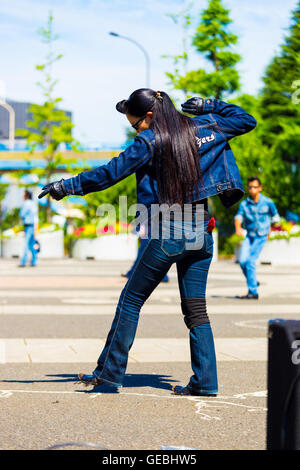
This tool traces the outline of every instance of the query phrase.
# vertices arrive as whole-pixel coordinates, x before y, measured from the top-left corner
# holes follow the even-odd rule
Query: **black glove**
[[[50,183],[46,185],[42,188],[44,190],[39,194],[38,198],[40,199],[49,193],[55,200],[59,200],[66,196],[67,195],[64,183],[64,179],[61,179],[61,180]]]
[[[204,101],[202,98],[194,97],[188,100],[183,104],[181,105],[182,109],[183,112],[194,115],[201,115],[203,111],[204,107]]]

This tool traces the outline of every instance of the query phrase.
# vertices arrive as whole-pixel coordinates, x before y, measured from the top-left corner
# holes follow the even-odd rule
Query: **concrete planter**
[[[292,237],[288,240],[282,239],[277,240],[267,241],[258,259],[258,263],[269,263],[275,265],[300,265],[300,237]],[[235,260],[237,261],[239,257],[240,248],[240,244],[235,245]]]
[[[83,238],[76,241],[73,246],[72,251],[72,257],[79,259],[111,260],[134,260],[137,255],[137,245],[138,237],[134,234],[126,234],[112,235],[106,235],[95,238]]]
[[[137,255],[138,243],[138,236],[131,234],[121,234],[117,235],[106,235],[95,238],[81,238],[74,243],[72,250],[72,257],[79,259],[113,260],[135,260]],[[214,255],[212,261],[215,262],[218,260],[218,232],[213,232],[214,246]]]
[[[39,255],[38,253],[38,258],[64,258],[64,235],[62,230],[58,230],[53,232],[49,232],[39,233],[36,237],[40,244],[41,249]],[[3,256],[7,258],[14,257],[20,257],[23,255],[24,247],[24,234],[22,233],[14,237],[3,239]]]

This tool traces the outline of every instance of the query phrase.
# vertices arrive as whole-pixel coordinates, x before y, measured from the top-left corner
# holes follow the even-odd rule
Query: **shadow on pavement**
[[[175,380],[169,379],[170,376],[161,375],[153,374],[126,374],[124,378],[123,387],[119,388],[104,384],[98,386],[94,386],[91,390],[77,390],[78,392],[83,393],[118,393],[123,390],[130,388],[143,387],[149,387],[159,389],[168,390],[172,390],[172,386],[170,382],[179,382]]]
[[[148,387],[167,390],[171,390],[172,386],[170,382],[179,382],[175,380],[172,380],[170,376],[154,374],[125,374],[122,390],[126,388]],[[20,383],[24,384],[37,383],[62,383],[71,382],[78,383],[78,374],[50,374],[45,377],[52,377],[55,379],[43,380],[1,380],[2,383]],[[119,393],[119,389],[105,384],[99,386],[95,386],[90,390],[85,389],[83,390],[77,390],[78,392],[85,393]]]
[[[59,380],[33,380],[35,379],[27,380],[1,380],[0,382],[9,383],[52,383],[57,382],[61,383],[64,382],[74,382],[78,381],[78,375],[70,374],[61,374],[57,375],[46,375],[46,377],[60,377],[63,379]]]
[[[147,386],[155,388],[159,388],[167,390],[171,390],[172,386],[169,382],[179,382],[171,379],[171,376],[162,375],[154,374],[126,374],[124,379],[123,388],[128,387],[143,387]]]

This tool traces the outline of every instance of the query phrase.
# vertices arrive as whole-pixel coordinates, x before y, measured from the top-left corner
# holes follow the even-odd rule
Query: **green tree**
[[[135,175],[131,175],[118,183],[106,189],[101,191],[88,194],[84,197],[87,203],[86,205],[80,206],[80,210],[82,210],[85,215],[86,222],[91,223],[97,224],[98,221],[97,210],[100,205],[105,203],[113,205],[116,211],[116,217],[119,221],[119,196],[127,196],[127,207],[129,207],[137,202],[136,197],[136,179]],[[127,222],[131,222],[134,217],[129,215]]]
[[[269,151],[269,159],[271,164],[267,166],[265,173],[268,177],[268,187],[273,197],[282,211],[289,209],[299,213],[300,201],[299,187],[300,183],[300,102],[298,97],[300,84],[300,2],[299,0],[296,7],[292,13],[291,24],[280,50],[279,54],[275,56],[267,68],[263,78],[264,86],[261,93],[261,106],[260,112],[262,117],[261,132],[263,144],[267,146]]]
[[[166,74],[169,79],[172,86],[176,88],[179,80],[188,73],[189,49],[190,46],[189,42],[189,32],[192,25],[192,11],[193,3],[188,3],[182,10],[177,13],[172,13],[165,15],[172,19],[173,22],[181,28],[182,34],[182,50],[179,54],[173,55],[163,55],[162,58],[171,58],[173,62],[174,72],[166,72]],[[183,87],[183,92],[186,99],[188,95],[188,90]]]
[[[125,130],[126,138],[125,144],[126,146],[132,144],[134,140],[137,135],[137,134],[136,130],[131,127],[127,126],[126,126]]]
[[[300,85],[300,1],[298,1],[297,7],[292,13],[291,24],[289,28],[288,34],[280,48],[279,54],[273,58],[267,69],[263,78],[264,86],[261,93],[261,114],[264,120],[263,133],[263,139],[266,144],[271,147],[276,143],[276,152],[286,161],[292,163],[300,164],[300,102],[298,97]]]
[[[27,111],[32,113],[32,119],[27,121],[28,130],[19,130],[17,134],[25,137],[30,148],[30,154],[33,154],[39,146],[43,148],[43,157],[45,161],[45,168],[34,171],[41,177],[45,177],[48,184],[51,180],[52,175],[56,172],[59,165],[64,164],[69,165],[69,170],[73,171],[70,166],[74,161],[65,159],[59,148],[61,144],[69,144],[74,151],[77,151],[77,142],[72,135],[72,130],[74,126],[69,116],[63,111],[57,108],[62,99],[54,96],[54,90],[58,80],[53,78],[53,65],[62,58],[62,54],[56,54],[53,50],[54,42],[60,37],[53,30],[53,17],[50,13],[46,27],[39,30],[38,33],[41,38],[42,42],[46,44],[47,52],[44,63],[36,66],[36,69],[42,73],[42,80],[37,84],[42,90],[44,100],[43,104],[32,104]],[[49,197],[48,196],[47,213],[47,221],[50,221],[51,214]]]
[[[209,0],[207,8],[201,12],[199,24],[192,39],[192,44],[199,53],[203,55],[208,62],[212,70],[208,72],[202,68],[190,71],[184,75],[174,74],[172,81],[174,88],[182,90],[186,93],[189,92],[199,94],[204,97],[211,96],[220,99],[226,94],[228,95],[240,89],[239,79],[239,75],[235,67],[241,59],[240,55],[231,51],[231,46],[237,43],[238,37],[229,31],[228,26],[232,21],[229,16],[229,10],[224,7],[221,0]]]
[[[256,118],[258,124],[255,130],[242,136],[235,138],[230,141],[230,146],[234,154],[245,190],[247,185],[247,179],[251,176],[256,176],[260,178],[264,186],[264,194],[272,196],[269,192],[268,177],[268,166],[270,166],[269,149],[262,144],[261,137],[259,132],[261,121],[259,102],[258,98],[248,94],[244,94],[229,102],[239,105]],[[234,217],[237,211],[240,202],[228,209],[224,207],[219,198],[216,196],[210,199],[210,208],[212,213],[216,219],[219,229],[219,235],[220,247],[222,251],[227,238],[234,232]],[[244,197],[247,197],[247,191]]]
[[[245,189],[244,199],[248,196],[247,189],[247,179],[251,176],[256,176],[260,178],[263,188],[263,193],[273,199],[281,215],[285,215],[286,209],[290,209],[299,213],[299,193],[295,186],[295,168],[291,171],[291,165],[278,156],[276,142],[271,146],[266,144],[263,140],[264,124],[264,120],[261,114],[261,105],[260,98],[244,94],[231,101],[245,109],[257,119],[257,128],[253,131],[230,141],[230,145],[235,157]],[[210,201],[212,212],[219,223],[220,235],[220,246],[221,251],[226,244],[227,237],[234,232],[234,224],[233,222],[239,203],[229,209],[225,209],[218,198],[214,197]],[[300,183],[298,179],[298,188]]]

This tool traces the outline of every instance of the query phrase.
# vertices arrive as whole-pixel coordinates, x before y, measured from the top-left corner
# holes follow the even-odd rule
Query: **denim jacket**
[[[194,190],[193,201],[205,199],[210,196],[218,195],[225,207],[229,207],[241,199],[244,193],[243,187],[238,168],[228,142],[231,138],[248,132],[255,128],[256,124],[255,119],[240,107],[217,99],[205,99],[203,113],[199,116],[193,118],[197,131],[196,139],[198,144],[199,150],[200,167],[202,172],[202,181],[198,181],[199,195]],[[112,158],[108,163],[90,171],[83,172],[74,177],[64,180],[67,195],[85,195],[89,193],[106,189],[132,174],[136,173],[137,185],[137,202],[148,207],[152,204],[160,204],[153,163],[155,140],[154,133],[150,128],[138,134],[133,143],[117,157]]]
[[[278,222],[280,221],[280,217],[277,210],[275,203],[269,198],[261,194],[260,194],[258,202],[256,204],[250,196],[241,203],[237,213],[234,219],[239,219],[242,223],[247,231],[247,236],[251,237],[260,236],[264,236],[268,235],[270,228],[271,223]]]

